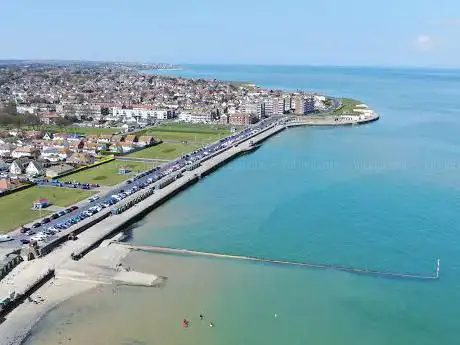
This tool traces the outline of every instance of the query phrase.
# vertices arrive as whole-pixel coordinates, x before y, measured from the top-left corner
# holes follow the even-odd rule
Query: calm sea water
[[[90,333],[92,344],[212,344],[319,344],[323,345],[398,344],[456,344],[460,316],[459,309],[460,267],[458,209],[460,205],[460,135],[460,76],[459,71],[352,68],[234,66],[187,66],[184,71],[166,73],[192,77],[253,82],[268,88],[305,89],[362,99],[380,113],[381,120],[369,125],[346,128],[304,128],[290,129],[270,139],[258,151],[235,160],[154,211],[136,225],[131,241],[138,243],[342,265],[400,272],[433,274],[435,258],[441,257],[441,280],[433,282],[410,281],[359,276],[339,272],[277,267],[210,259],[190,259],[148,254],[138,254],[129,259],[146,270],[169,276],[168,284],[161,290],[120,288],[116,295],[109,291],[83,295],[57,309],[41,322],[29,344],[57,344],[60,334],[72,334],[72,344],[86,344]],[[216,322],[216,328],[210,329],[197,320],[185,331],[179,325],[184,317],[194,318],[203,311]],[[95,336],[91,329],[104,329]]]

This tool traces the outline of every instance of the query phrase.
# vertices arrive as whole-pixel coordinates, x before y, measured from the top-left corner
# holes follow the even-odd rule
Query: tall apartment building
[[[315,101],[313,96],[305,96],[301,95],[303,96],[296,96],[294,99],[295,110],[295,114],[299,115],[303,115],[307,114],[312,113],[315,111]]]

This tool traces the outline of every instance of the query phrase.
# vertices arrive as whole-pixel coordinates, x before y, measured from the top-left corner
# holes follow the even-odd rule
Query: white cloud
[[[430,50],[433,46],[433,39],[431,36],[427,35],[419,35],[415,40],[415,44],[418,49],[423,51]]]

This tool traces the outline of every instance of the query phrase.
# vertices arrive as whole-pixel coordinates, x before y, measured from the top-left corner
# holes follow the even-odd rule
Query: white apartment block
[[[105,118],[108,120],[126,122],[136,122],[140,124],[145,124],[150,123],[156,120],[164,120],[169,119],[174,117],[175,112],[167,109],[160,109],[138,108],[130,108],[112,107],[112,115],[109,115]]]
[[[209,112],[198,113],[188,112],[181,112],[178,117],[179,121],[189,122],[194,123],[207,123],[212,122],[212,114]]]

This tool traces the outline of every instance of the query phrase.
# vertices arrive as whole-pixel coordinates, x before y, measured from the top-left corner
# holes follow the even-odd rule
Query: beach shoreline
[[[33,333],[34,329],[43,318],[66,301],[72,298],[96,288],[101,285],[118,284],[114,281],[110,282],[110,278],[106,276],[105,271],[116,272],[115,265],[122,262],[131,252],[132,250],[120,249],[115,246],[109,246],[107,247],[99,247],[94,250],[78,263],[70,260],[56,270],[56,277],[47,282],[43,286],[30,296],[32,301],[39,301],[36,303],[27,300],[12,311],[5,319],[0,326],[2,330],[0,337],[0,344],[5,345],[19,345],[24,344]]]

